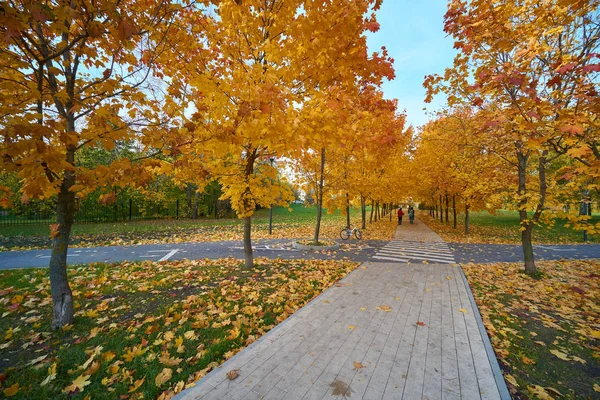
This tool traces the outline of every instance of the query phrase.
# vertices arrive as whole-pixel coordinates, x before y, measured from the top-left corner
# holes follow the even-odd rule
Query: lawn
[[[470,264],[463,266],[511,393],[515,399],[585,399],[600,398],[600,260],[538,262],[539,276],[535,278],[522,273],[522,263],[513,263],[478,265]]]
[[[107,245],[120,245],[187,242],[192,241],[202,242],[232,240],[243,240],[243,221],[235,219],[200,219],[198,220],[160,220],[112,223],[90,223],[74,224],[71,243],[72,247],[81,247]],[[316,208],[299,205],[291,205],[291,211],[283,207],[273,208],[273,235],[268,234],[269,209],[258,210],[253,219],[253,239],[270,238],[312,238],[316,221]],[[47,225],[0,226],[0,249],[9,249],[46,248],[50,246],[49,229]],[[324,238],[337,239],[340,231],[345,225],[346,218],[338,211],[331,214],[323,213],[320,236]],[[387,217],[375,224],[367,226],[363,233],[363,239],[388,240],[392,237],[395,227],[394,222]],[[360,227],[360,210],[351,210],[352,223]]]
[[[242,261],[231,259],[158,263],[150,262],[124,263],[116,265],[96,264],[69,267],[69,273],[75,300],[75,323],[62,330],[52,331],[50,327],[51,301],[47,271],[38,269],[0,271],[0,397],[36,399],[116,399],[167,398],[193,385],[195,381],[254,341],[356,267],[355,263],[325,260],[291,261],[255,259],[255,269],[245,270]]]
[[[464,235],[464,214],[458,214],[457,219],[457,229],[453,229],[452,214],[449,214],[450,221],[442,224],[439,219],[431,218],[427,212],[419,211],[418,216],[447,242],[472,243],[494,243],[521,244],[519,217],[517,211],[502,211],[492,214],[486,211],[473,212],[469,214],[470,235]],[[565,226],[566,222],[562,220],[556,220],[555,224],[551,227],[541,224],[533,229],[533,243],[548,244],[571,243],[583,243],[583,232],[574,230]],[[600,235],[588,235],[588,242],[593,243],[600,243]],[[594,215],[591,223],[600,223],[600,215]]]

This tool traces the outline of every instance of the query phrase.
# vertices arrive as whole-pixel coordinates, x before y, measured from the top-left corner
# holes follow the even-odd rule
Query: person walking
[[[410,225],[414,223],[415,212],[413,207],[411,206],[409,206],[408,212]]]
[[[398,216],[398,225],[401,225],[402,223],[402,218],[404,214],[403,209],[402,211],[402,207],[400,207],[397,214]]]

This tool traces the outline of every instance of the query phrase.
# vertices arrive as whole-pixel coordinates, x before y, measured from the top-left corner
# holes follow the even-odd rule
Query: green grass
[[[198,218],[200,219],[159,220],[127,221],[104,223],[77,223],[73,225],[72,236],[83,235],[99,235],[129,233],[148,233],[187,229],[191,229],[201,226],[222,226],[243,225],[242,221],[238,219],[214,219]],[[316,221],[316,208],[294,204],[290,206],[291,212],[285,207],[273,207],[273,223],[277,225],[311,223]],[[47,237],[50,233],[48,224],[29,224],[0,226],[0,236],[42,236]],[[261,209],[256,212],[253,218],[253,224],[260,226],[269,225],[269,209]],[[324,209],[323,220],[342,217],[340,211],[329,214]],[[353,215],[358,215],[359,210],[352,210]]]
[[[538,261],[539,276],[534,278],[523,273],[522,263],[502,263],[482,265],[467,264],[463,267],[505,377],[512,395],[516,399],[544,398],[544,391],[552,398],[569,399],[587,399],[598,398],[600,362],[600,331],[595,323],[599,317],[598,303],[600,291],[599,260]]]
[[[41,399],[117,399],[121,397],[153,399],[166,392],[174,393],[183,389],[183,385],[196,380],[266,332],[353,269],[357,263],[313,260],[275,261],[256,259],[255,268],[247,270],[240,261],[232,259],[160,263],[144,262],[109,265],[100,263],[69,267],[70,284],[74,295],[75,320],[73,325],[64,330],[53,331],[50,326],[52,314],[47,270],[35,269],[0,271],[0,342],[2,356],[0,362],[0,399],[8,395],[4,391],[18,383],[20,389],[14,398]],[[64,391],[80,375],[89,375],[89,383],[82,392],[69,394]],[[172,368],[172,378],[158,387],[154,379],[165,368]],[[47,384],[42,385],[54,364],[57,376]],[[178,361],[171,365],[162,359],[165,355]],[[144,353],[128,357],[137,348]],[[44,359],[32,365],[32,360],[45,355]],[[143,383],[135,390],[134,383],[143,379]],[[99,353],[84,366],[95,350]]]
[[[469,212],[470,235],[468,238],[464,233],[464,213],[457,214],[457,230],[452,229],[452,214],[449,212],[449,222],[444,224],[434,221],[427,220],[431,227],[439,233],[448,241],[470,241],[486,243],[520,243],[519,218],[518,212],[502,210],[492,214],[486,211]],[[541,223],[533,229],[533,243],[583,243],[583,232],[575,230],[570,227],[566,226],[567,222],[563,220],[557,219],[552,227]],[[600,235],[588,235],[588,241],[592,243],[600,243]],[[600,214],[594,214],[590,223],[595,224],[600,222]],[[421,213],[425,214],[428,218],[426,211]]]

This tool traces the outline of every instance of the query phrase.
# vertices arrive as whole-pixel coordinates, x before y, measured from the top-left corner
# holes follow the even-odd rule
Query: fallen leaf
[[[365,311],[366,309],[366,307],[361,307],[360,309],[361,311]]]
[[[448,280],[452,280],[452,277],[450,276],[446,276],[447,281]]]
[[[83,391],[85,386],[89,385],[91,383],[89,380],[90,376],[88,375],[82,374],[73,381],[71,385],[67,386],[63,391],[65,393],[72,393],[77,391],[81,392]]]
[[[415,323],[419,326],[425,326],[425,323],[420,321],[418,321]]]
[[[164,368],[161,373],[158,374],[155,379],[155,385],[158,387],[162,386],[165,383],[171,379],[172,375],[172,370],[169,368]]]
[[[516,387],[520,387],[519,386],[516,380],[516,379],[513,375],[507,374],[506,376],[505,374],[505,379],[511,384]]]
[[[377,306],[376,309],[379,310],[386,312],[391,312],[391,307],[386,305],[382,305],[384,306]]]
[[[593,390],[597,392],[600,392],[600,385],[596,384],[593,385]]]
[[[468,312],[468,310],[463,308],[459,308],[459,311],[462,313],[467,314]]]
[[[143,378],[135,381],[133,386],[129,388],[128,393],[131,393],[135,391],[144,383],[145,379],[145,377]]]
[[[355,327],[354,325],[348,325],[348,329],[352,331],[356,328]]]
[[[180,358],[171,358],[168,352],[164,352],[159,358],[160,363],[167,366],[175,366],[179,365],[182,361],[182,359]]]
[[[34,365],[45,359],[47,357],[47,353],[46,355],[44,355],[34,359],[27,363],[27,365]]]
[[[349,385],[338,379],[335,379],[330,385],[333,389],[332,396],[337,396],[350,397],[353,392],[353,391],[349,386]]]
[[[550,353],[554,355],[560,359],[567,361],[570,361],[571,359],[568,355],[564,353],[557,350],[550,350]]]
[[[541,400],[554,400],[554,398],[542,387],[538,385],[533,385],[535,386],[528,386],[527,390],[528,389],[530,393],[536,396]]]
[[[574,361],[581,362],[579,363],[586,364],[586,360],[580,358],[576,356],[571,356],[571,359]]]
[[[48,375],[40,385],[40,386],[44,386],[56,378],[56,372],[57,362],[53,363],[51,367],[48,368]]]
[[[225,374],[229,380],[235,380],[240,374],[240,370],[238,369],[233,369],[235,370],[231,370]]]
[[[358,370],[364,368],[364,364],[363,366],[362,363],[358,362],[354,361],[356,362],[353,362],[354,368],[354,370]]]
[[[527,357],[524,354],[521,359],[523,363],[526,364],[531,365],[536,364],[536,361]]]
[[[11,386],[3,390],[4,395],[7,397],[11,397],[17,394],[19,391],[20,390],[19,383],[16,383]]]

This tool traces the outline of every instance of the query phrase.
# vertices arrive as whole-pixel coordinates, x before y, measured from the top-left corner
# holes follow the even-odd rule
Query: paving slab
[[[320,399],[338,398],[351,399],[510,399],[477,309],[460,266],[456,264],[410,264],[379,262],[366,262],[265,335],[175,398],[179,400],[206,399]],[[401,225],[395,235],[401,240],[417,240],[437,242],[439,237],[417,219],[410,239]],[[231,382],[225,377],[228,371],[239,369],[239,377]]]

